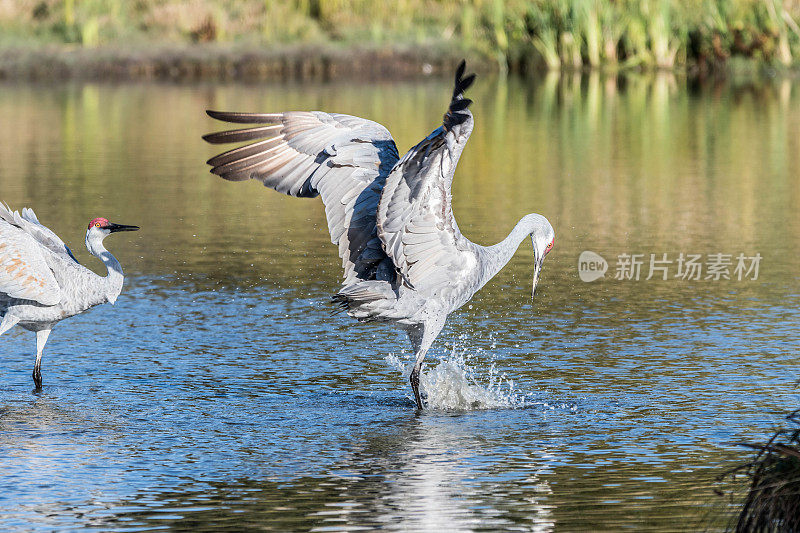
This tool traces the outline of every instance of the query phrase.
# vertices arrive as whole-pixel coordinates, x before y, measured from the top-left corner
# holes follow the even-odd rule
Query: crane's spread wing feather
[[[16,224],[27,232],[38,242],[57,255],[68,258],[76,263],[79,263],[72,253],[68,246],[51,230],[41,223],[35,213],[31,208],[23,208],[20,214],[16,210],[12,213],[7,209],[8,213],[14,218]]]
[[[43,305],[56,305],[61,299],[61,290],[43,255],[50,252],[25,226],[26,220],[22,219],[18,212],[12,212],[5,206],[0,203],[0,292],[10,297],[35,301]]]
[[[233,123],[266,125],[209,134],[202,138],[211,143],[256,141],[210,158],[211,172],[231,181],[255,179],[282,193],[298,197],[321,196],[325,207],[331,241],[338,245],[347,284],[360,280],[379,279],[395,281],[394,266],[383,250],[376,228],[376,212],[382,189],[387,176],[399,158],[396,146],[389,132],[380,124],[354,116],[321,112],[289,112],[270,114],[207,111],[211,117]]]
[[[473,119],[468,107],[471,101],[463,97],[463,92],[474,82],[474,74],[463,78],[464,62],[457,70],[453,97],[442,125],[409,151],[397,164],[387,179],[378,208],[378,233],[387,254],[393,261],[406,285],[417,290],[434,291],[457,285],[461,276],[467,274],[475,265],[476,258],[458,229],[451,207],[451,184],[458,159],[473,128]]]

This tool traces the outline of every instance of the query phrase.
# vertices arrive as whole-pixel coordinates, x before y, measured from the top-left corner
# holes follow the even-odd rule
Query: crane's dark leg
[[[34,382],[36,390],[42,390],[42,381],[41,376],[40,365],[37,357],[37,362],[34,368],[32,375]]]
[[[40,390],[42,388],[41,367],[41,361],[44,347],[50,334],[51,329],[45,329],[37,331],[37,353],[35,365],[32,376],[33,378],[36,390]]]
[[[446,317],[446,315],[431,321],[411,327],[407,331],[410,341],[415,351],[415,363],[410,376],[410,382],[414,393],[417,409],[422,411],[423,407],[419,390],[419,386],[422,362],[428,350],[443,327]]]
[[[419,386],[421,366],[426,352],[417,353],[416,361],[410,376],[410,381],[415,398],[416,403],[419,410],[423,409],[423,405],[421,399],[419,391]]]

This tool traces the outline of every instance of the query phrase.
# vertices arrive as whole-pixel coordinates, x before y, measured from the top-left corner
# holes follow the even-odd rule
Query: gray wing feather
[[[34,211],[30,208],[23,208],[21,212],[13,211],[7,206],[0,202],[0,218],[13,225],[21,229],[33,237],[35,241],[51,252],[58,256],[78,263],[68,246],[51,230],[40,222]]]
[[[34,301],[44,305],[55,305],[61,300],[61,290],[48,264],[45,255],[50,252],[30,233],[15,223],[16,219],[22,221],[17,212],[12,212],[5,206],[0,203],[0,292],[10,297]]]
[[[331,241],[338,245],[344,271],[345,285],[361,280],[378,279],[394,281],[393,269],[381,264],[392,262],[382,250],[376,227],[376,212],[384,182],[399,158],[395,143],[386,128],[374,122],[349,115],[320,112],[289,112],[270,114],[207,111],[211,117],[234,123],[267,125],[209,134],[203,138],[210,143],[257,141],[228,151],[209,159],[211,172],[231,181],[255,179],[279,192],[296,197],[313,197],[320,195],[324,203]]]
[[[473,128],[473,117],[468,107],[471,102],[463,97],[463,92],[474,82],[474,74],[463,78],[464,68],[463,62],[457,71],[453,97],[442,125],[402,157],[386,180],[378,208],[378,234],[388,255],[393,261],[406,284],[417,290],[440,291],[457,285],[463,277],[469,275],[476,264],[476,257],[468,242],[460,233],[451,209],[451,184],[457,162]]]

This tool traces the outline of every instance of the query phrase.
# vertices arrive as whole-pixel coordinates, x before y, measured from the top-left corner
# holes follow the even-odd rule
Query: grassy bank
[[[0,0],[0,71],[7,77],[38,76],[50,69],[56,75],[95,74],[168,77],[180,72],[225,77],[239,74],[317,72],[349,74],[360,69],[406,71],[405,62],[428,63],[432,68],[449,57],[467,54],[497,68],[521,71],[542,68],[553,70],[596,69],[675,69],[702,73],[726,68],[732,58],[743,58],[759,67],[790,68],[800,61],[800,0],[404,0],[391,3],[351,0]],[[366,62],[365,66],[353,65],[354,60]]]
[[[344,47],[314,44],[302,45],[288,45],[277,48],[218,44],[199,44],[195,45],[145,45],[130,47],[112,46],[94,49],[52,46],[37,48],[16,48],[0,50],[0,80],[42,80],[65,79],[100,80],[173,80],[178,81],[201,80],[321,80],[351,78],[364,79],[406,79],[429,75],[450,74],[461,59],[466,56],[472,70],[486,70],[497,67],[481,56],[450,47],[439,46],[411,47],[394,46],[389,48],[360,46]]]
[[[791,425],[780,429],[764,444],[741,443],[745,446],[757,450],[756,455],[747,463],[723,475],[721,480],[729,479],[737,485],[746,485],[746,492],[735,522],[730,529],[739,532],[773,532],[784,531],[791,532],[800,530],[800,411],[794,411],[785,418]]]

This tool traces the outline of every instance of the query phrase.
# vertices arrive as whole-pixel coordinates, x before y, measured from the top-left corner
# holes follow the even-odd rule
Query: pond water
[[[784,80],[693,85],[665,74],[658,77],[479,80],[471,91],[477,125],[460,162],[453,187],[455,215],[465,236],[482,244],[498,242],[526,212],[544,213],[556,227],[556,247],[547,259],[534,302],[530,298],[532,252],[525,242],[509,265],[450,321],[429,354],[424,373],[433,408],[416,413],[406,375],[410,349],[404,335],[386,326],[361,326],[331,312],[329,300],[342,276],[319,201],[284,197],[255,183],[229,183],[208,174],[204,161],[217,152],[199,137],[219,127],[203,109],[263,110],[320,109],[366,116],[387,125],[403,152],[437,125],[448,101],[451,81],[255,85],[69,84],[54,86],[4,84],[0,89],[0,198],[15,208],[29,206],[70,245],[80,261],[101,273],[103,267],[82,248],[85,224],[96,215],[143,229],[106,240],[129,276],[120,299],[57,325],[44,352],[42,393],[32,392],[35,335],[16,328],[0,339],[0,530],[187,529],[346,530],[385,528],[405,530],[664,531],[726,528],[735,510],[729,499],[715,495],[716,477],[750,455],[735,442],[763,440],[797,404],[800,297],[800,86]],[[578,258],[584,250],[601,255],[609,264],[603,279],[581,281]],[[700,255],[700,280],[677,278],[680,255]],[[615,279],[633,254],[642,262],[639,279]],[[749,268],[758,254],[758,273],[736,270],[740,253]],[[726,259],[729,279],[712,279]]]

